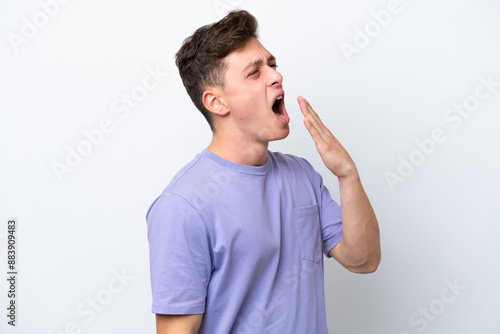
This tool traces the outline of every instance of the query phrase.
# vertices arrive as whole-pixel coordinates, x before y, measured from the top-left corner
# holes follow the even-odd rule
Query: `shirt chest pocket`
[[[322,259],[322,251],[321,228],[319,217],[319,212],[317,204],[307,206],[294,208],[293,213],[293,220],[298,238],[300,246],[301,255],[303,260],[311,261],[316,263],[320,263]]]

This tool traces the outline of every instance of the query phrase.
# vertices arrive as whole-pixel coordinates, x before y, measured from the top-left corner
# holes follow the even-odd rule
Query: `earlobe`
[[[221,99],[219,94],[212,89],[207,89],[203,94],[203,103],[206,109],[214,114],[222,116],[227,114],[229,111],[223,99]]]

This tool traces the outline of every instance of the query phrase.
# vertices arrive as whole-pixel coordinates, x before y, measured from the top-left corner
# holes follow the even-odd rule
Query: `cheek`
[[[258,95],[250,91],[246,91],[234,96],[231,100],[231,105],[233,106],[233,110],[238,114],[238,118],[247,118],[253,116],[255,113],[255,109],[261,106],[262,102],[258,96]]]
[[[231,110],[238,120],[250,121],[253,119],[257,119],[263,114],[263,110],[267,110],[268,106],[267,95],[266,96],[267,91],[264,85],[248,85],[242,84],[235,89],[227,100]]]

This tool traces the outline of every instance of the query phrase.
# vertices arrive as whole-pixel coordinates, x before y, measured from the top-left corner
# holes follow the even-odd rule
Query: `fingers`
[[[318,135],[318,133],[314,125],[315,122],[311,119],[311,112],[312,108],[307,103],[305,99],[301,96],[300,95],[297,99],[301,111],[304,117],[304,124],[306,128],[310,133],[314,140],[315,140]]]
[[[306,117],[310,116],[313,117],[317,117],[317,115],[312,108],[306,99],[305,99],[301,96],[299,96],[298,99],[297,98],[301,110],[305,118]]]
[[[304,118],[304,124],[306,128],[309,132],[311,136],[316,144],[320,139],[321,141],[321,136],[318,132],[316,128],[311,123],[307,118]]]
[[[304,123],[312,136],[312,130],[318,136],[323,138],[324,136],[328,136],[329,131],[324,125],[318,115],[311,106],[308,101],[301,96],[299,96],[297,100],[299,104],[301,111],[305,118]]]
[[[308,101],[301,96],[299,96],[298,99],[297,98],[301,110],[304,115],[304,116],[311,115],[317,122],[318,120],[321,122],[318,115],[317,114],[311,106]]]
[[[320,118],[308,102],[300,95],[297,100],[304,117],[304,124],[309,132],[324,163],[330,171],[339,177],[344,176],[351,170],[355,169],[354,163],[347,152],[336,138],[322,122]]]

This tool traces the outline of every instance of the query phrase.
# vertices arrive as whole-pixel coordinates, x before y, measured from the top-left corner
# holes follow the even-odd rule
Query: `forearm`
[[[325,165],[339,180],[340,190],[343,234],[340,242],[328,253],[350,271],[361,273],[374,272],[379,265],[381,256],[378,223],[373,210],[360,181],[356,166],[348,153],[330,131],[325,127],[320,118],[305,99],[298,97],[299,104],[304,117],[304,123],[315,143],[317,149]]]
[[[342,223],[343,231],[342,240],[337,251],[338,256],[342,258],[342,263],[345,267],[354,272],[366,273],[375,271],[380,262],[381,256],[379,229],[378,223],[373,209],[360,181],[359,175],[356,170],[348,176],[339,178],[339,187],[342,217]]]

